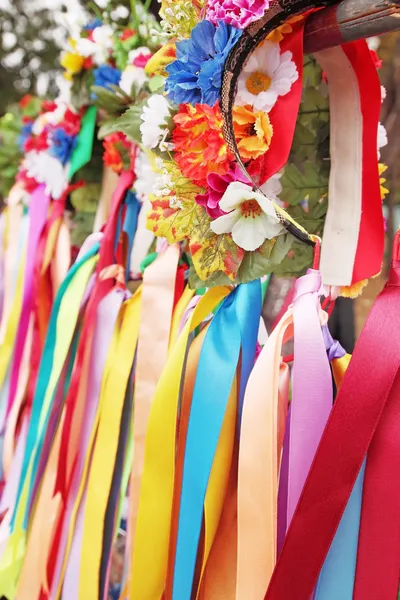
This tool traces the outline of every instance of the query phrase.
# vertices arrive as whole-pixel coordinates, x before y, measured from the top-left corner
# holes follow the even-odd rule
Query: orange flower
[[[262,111],[254,112],[250,106],[235,106],[233,110],[234,130],[239,149],[241,156],[244,160],[252,160],[256,159],[265,153],[269,148],[273,132],[273,128],[269,118],[268,114]]]
[[[210,173],[225,174],[228,170],[233,156],[224,139],[222,131],[223,119],[218,103],[214,107],[198,104],[194,106],[187,104],[182,104],[174,118],[175,128],[173,132],[173,140],[175,148],[174,157],[184,176],[201,187],[206,187],[207,177]]]
[[[384,177],[380,177],[379,181],[380,183],[380,188],[381,200],[383,201],[388,193],[389,193],[389,191],[385,186],[386,180]],[[380,176],[386,171],[388,167],[384,164],[383,163],[379,163],[378,165],[379,173]]]

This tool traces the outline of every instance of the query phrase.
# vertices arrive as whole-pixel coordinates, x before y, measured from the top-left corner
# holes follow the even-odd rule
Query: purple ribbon
[[[320,305],[319,298],[319,291],[321,287],[321,276],[318,271],[309,269],[306,275],[296,281],[293,305],[294,341],[293,390],[290,423],[290,433],[288,467],[287,525],[290,524],[305,481],[332,407],[333,394],[331,372],[319,316]]]

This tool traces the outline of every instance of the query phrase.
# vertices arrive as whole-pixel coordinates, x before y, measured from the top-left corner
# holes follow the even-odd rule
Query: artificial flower
[[[147,148],[152,149],[156,148],[162,140],[164,140],[169,131],[168,126],[168,121],[171,115],[170,112],[171,108],[166,98],[159,94],[151,95],[147,103],[144,107],[141,117],[142,121],[140,128],[143,143]]]
[[[167,95],[175,104],[186,103],[194,105],[198,103],[207,104],[214,106],[219,99],[222,80],[222,73],[227,56],[238,40],[242,31],[220,21],[217,26],[207,20],[203,20],[193,29],[190,39],[176,43],[176,51],[177,59],[165,67],[168,74],[165,87]]]
[[[62,121],[61,120],[60,125],[67,134],[71,136],[75,136],[79,133],[81,125],[81,118],[80,114],[75,112],[68,107],[65,111]]]
[[[97,86],[107,88],[109,89],[111,85],[117,85],[120,83],[121,75],[121,71],[118,69],[109,65],[104,64],[100,66],[94,70],[94,85]]]
[[[253,251],[260,247],[266,239],[273,239],[285,231],[275,211],[273,203],[262,194],[253,191],[251,186],[238,182],[230,184],[220,202],[220,207],[226,214],[211,222],[210,227],[217,234],[231,233],[233,241],[241,248],[247,251]]]
[[[242,172],[238,165],[234,163],[226,174],[210,173],[207,177],[207,191],[203,194],[199,194],[195,197],[195,201],[200,205],[205,207],[208,214],[213,220],[224,214],[220,207],[220,202],[229,185],[236,181],[249,184],[250,183],[248,179]]]
[[[276,28],[267,35],[266,40],[276,43],[282,41],[285,35],[290,33],[293,31],[292,24],[296,22],[300,21],[304,19],[304,15],[298,15],[289,19],[284,23]]]
[[[143,69],[145,68],[147,63],[150,59],[152,57],[152,53],[148,47],[140,47],[130,51],[128,57],[128,63],[134,65]]]
[[[96,65],[103,65],[107,60],[114,46],[113,37],[113,29],[108,25],[102,25],[92,30],[90,38],[81,38],[76,41],[76,52],[85,58],[91,57]]]
[[[378,153],[378,160],[380,157],[380,149],[385,146],[387,145],[388,141],[386,129],[382,123],[378,123],[378,135],[377,139]]]
[[[269,148],[273,132],[273,128],[269,118],[268,114],[263,111],[253,112],[250,106],[235,106],[233,110],[234,131],[241,157],[245,160],[255,159],[264,154]]]
[[[206,11],[206,18],[210,21],[216,24],[219,20],[238,28],[242,29],[246,28],[250,23],[262,17],[269,4],[269,0],[208,0]]]
[[[233,155],[227,145],[222,132],[223,118],[218,102],[214,107],[204,104],[198,104],[194,107],[189,104],[181,105],[179,111],[173,118],[175,125],[173,132],[174,158],[185,177],[205,188],[208,174],[213,173],[222,174],[226,173],[233,159]]]
[[[386,178],[380,176],[387,170],[388,167],[384,164],[379,162],[378,167],[379,172],[380,180],[379,178],[380,186],[380,190],[381,200],[383,201],[388,193],[389,193],[389,190],[385,187],[386,179]]]
[[[153,164],[148,155],[143,151],[138,154],[135,163],[135,168],[136,180],[134,184],[134,190],[138,195],[141,201],[145,198],[152,194],[155,188],[158,175],[155,169],[155,164]]]
[[[25,144],[32,134],[33,122],[34,121],[30,121],[25,123],[22,125],[19,135],[17,139],[17,143],[20,150],[22,153],[25,149]]]
[[[29,176],[26,169],[25,168],[21,168],[18,173],[16,177],[16,181],[22,183],[24,188],[28,194],[33,192],[39,184],[35,178]]]
[[[100,18],[95,18],[85,25],[82,27],[83,31],[87,31],[90,32],[97,28],[102,26],[103,24]]]
[[[141,88],[148,79],[143,68],[137,67],[133,65],[128,65],[123,71],[119,82],[119,86],[126,94],[130,96],[132,92],[132,88],[134,85],[138,88]]]
[[[366,286],[367,286],[369,282],[368,278],[359,282],[353,284],[349,286],[340,287],[340,295],[341,297],[354,299],[360,296]]]
[[[298,78],[298,73],[296,65],[292,60],[292,52],[286,51],[281,54],[279,44],[266,41],[258,46],[258,47],[250,56],[239,76],[238,83],[238,89],[234,104],[242,106],[247,105],[251,106],[258,111],[260,110],[268,112],[273,108],[279,96],[286,95],[290,90],[293,84]]]
[[[51,155],[47,152],[29,152],[26,156],[23,165],[28,177],[34,179],[39,183],[45,184],[46,192],[55,200],[59,199],[68,185],[68,171],[56,157]]]
[[[121,172],[124,166],[124,158],[127,163],[127,157],[131,161],[132,144],[127,139],[124,133],[118,132],[105,137],[103,141],[103,146],[105,151],[103,155],[103,160],[106,165],[112,168],[114,172],[119,173]]]
[[[61,57],[60,63],[62,67],[66,70],[68,77],[71,77],[82,71],[85,62],[85,58],[76,52],[64,52]]]
[[[205,2],[205,0],[162,0],[160,15],[162,17],[161,24],[163,32],[163,36],[173,38],[178,40],[188,38],[191,32],[199,21]]]
[[[170,41],[160,48],[147,62],[145,67],[145,71],[148,76],[155,75],[160,75],[166,77],[168,75],[165,69],[167,65],[173,62],[176,58],[176,46],[175,42]]]
[[[57,128],[52,132],[51,136],[51,140],[52,144],[50,150],[50,154],[61,162],[62,165],[64,165],[69,161],[73,151],[76,146],[77,142],[77,136],[67,134],[63,128]]]
[[[30,94],[26,94],[20,99],[18,103],[20,107],[21,108],[23,109],[28,107],[30,103],[33,99],[34,97]]]
[[[121,41],[125,41],[136,35],[137,31],[133,29],[127,28],[119,36]]]
[[[24,152],[28,152],[35,151],[39,152],[47,149],[49,146],[48,133],[44,130],[38,135],[34,135],[27,138],[24,144]]]
[[[277,173],[271,176],[265,183],[260,186],[260,190],[264,193],[265,196],[277,204],[281,205],[282,204],[279,198],[279,196],[283,189],[280,180],[282,173]]]

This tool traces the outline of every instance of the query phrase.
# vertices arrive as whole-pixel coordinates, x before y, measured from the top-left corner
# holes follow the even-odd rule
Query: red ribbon
[[[320,571],[346,506],[358,474],[378,427],[382,427],[387,431],[386,418],[394,428],[389,401],[400,365],[400,262],[396,250],[387,284],[376,301],[358,342],[317,451],[264,600],[310,600]],[[375,594],[362,595],[362,600],[381,598],[389,600],[396,597],[385,586],[392,588],[385,580],[386,571],[376,574],[375,590],[380,590]],[[398,577],[400,557],[398,550],[398,535],[395,542],[389,534],[385,540],[393,545],[386,545],[383,558],[396,561]],[[392,493],[397,497],[400,479],[396,476],[391,479]],[[359,562],[358,569],[368,569]],[[396,248],[399,242],[397,235]]]

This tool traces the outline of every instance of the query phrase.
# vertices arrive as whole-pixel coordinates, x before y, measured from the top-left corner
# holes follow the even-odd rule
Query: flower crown
[[[162,49],[147,63],[146,71],[154,77],[164,77],[164,90],[149,99],[142,112],[142,142],[154,155],[153,163],[159,175],[148,217],[148,227],[158,236],[165,237],[169,243],[182,242],[189,250],[193,265],[192,280],[196,285],[247,282],[277,269],[282,273],[299,275],[312,260],[312,248],[308,249],[302,243],[313,245],[318,236],[322,235],[331,192],[329,180],[329,159],[337,159],[338,151],[329,151],[329,103],[326,81],[321,67],[325,54],[320,52],[317,60],[303,55],[304,14],[296,14],[296,5],[284,12],[278,4],[269,5],[266,1],[246,0],[239,2],[220,0],[216,2],[163,2],[161,12],[164,35],[168,38]],[[366,144],[376,146],[377,130],[377,100],[380,107],[380,87],[372,59],[368,56],[366,72],[362,74],[356,60],[365,55],[366,44],[359,42],[357,48],[358,55],[348,57],[360,87],[363,83],[362,77],[373,75],[373,92],[367,119],[363,121],[361,135],[365,139],[367,129],[370,133]],[[363,156],[362,169],[371,171],[369,201],[380,209],[379,176],[376,155]],[[375,247],[374,271],[343,278],[339,285],[346,285],[375,274],[380,270],[381,250]],[[383,230],[381,215],[378,236],[380,247]],[[364,202],[367,191],[366,185],[362,192]],[[330,68],[328,84],[333,76]]]

